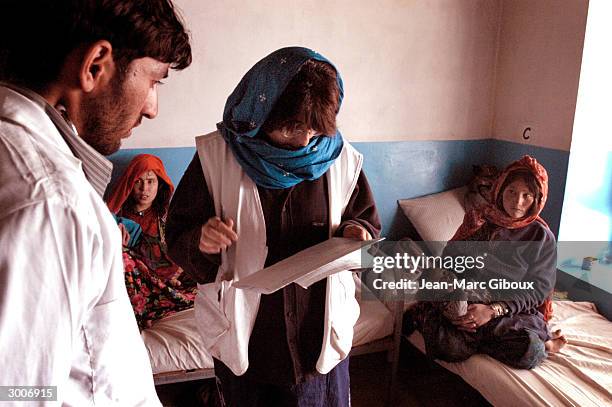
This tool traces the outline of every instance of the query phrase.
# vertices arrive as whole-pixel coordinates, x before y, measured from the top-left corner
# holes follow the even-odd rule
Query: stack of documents
[[[312,284],[340,271],[358,268],[362,268],[362,250],[384,239],[384,238],[362,241],[338,237],[334,237],[314,246],[308,248],[271,266],[258,271],[239,281],[234,284],[235,288],[251,289],[266,294],[270,294],[292,283],[295,283],[307,289]]]

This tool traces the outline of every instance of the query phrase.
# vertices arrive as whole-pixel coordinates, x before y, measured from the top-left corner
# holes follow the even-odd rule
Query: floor
[[[421,406],[468,407],[491,406],[480,394],[469,386],[459,377],[449,372],[424,356],[421,352],[407,342],[402,344],[395,399],[391,406],[396,407]],[[385,361],[384,354],[371,354],[351,359],[351,385],[352,407],[384,407],[386,398],[388,365]]]
[[[471,407],[489,406],[485,399],[457,376],[447,371],[428,359],[406,342],[402,344],[396,397],[391,406],[396,407],[418,406]],[[385,354],[379,353],[351,358],[351,391],[352,407],[385,407],[388,372],[388,365],[385,360]],[[194,406],[217,407],[216,398],[216,390],[214,380],[207,380],[157,386],[158,393],[165,407],[189,407]]]

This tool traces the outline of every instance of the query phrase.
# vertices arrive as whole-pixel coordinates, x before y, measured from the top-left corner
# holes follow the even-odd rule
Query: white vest
[[[195,319],[205,346],[212,356],[222,361],[236,375],[243,375],[248,368],[248,344],[257,314],[261,295],[250,290],[237,289],[232,286],[235,282],[263,268],[267,255],[265,222],[257,186],[243,170],[219,132],[215,132],[196,138],[197,149],[207,185],[215,206],[215,212],[234,219],[239,240],[222,254],[222,262],[214,283],[198,285],[199,291],[195,301]],[[351,271],[343,271],[327,278],[324,336],[322,348],[316,366],[318,372],[325,374],[347,357],[352,347],[353,329],[359,315],[359,306],[355,298],[355,284]],[[341,154],[327,172],[329,190],[330,238],[341,222],[341,217],[349,201],[358,179],[364,157],[345,141]]]

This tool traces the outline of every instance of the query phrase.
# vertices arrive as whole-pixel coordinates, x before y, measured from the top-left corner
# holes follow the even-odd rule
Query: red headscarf
[[[545,168],[536,161],[537,160],[527,155],[509,165],[498,177],[492,187],[491,200],[488,204],[469,210],[466,214],[462,223],[451,240],[465,240],[476,233],[487,221],[498,226],[509,229],[517,229],[526,226],[535,221],[541,222],[547,229],[549,225],[539,216],[546,203],[548,192],[548,176]],[[534,203],[535,207],[530,210],[528,215],[522,218],[517,219],[513,218],[497,205],[498,197],[503,193],[502,189],[506,180],[510,174],[517,171],[532,173],[539,188],[540,195],[538,201]],[[544,317],[547,322],[552,316],[552,305],[551,296],[538,308]]]
[[[132,192],[136,180],[144,173],[148,171],[153,171],[158,177],[161,180],[167,184],[169,188],[169,192],[162,207],[167,208],[170,198],[174,189],[173,185],[165,170],[163,163],[158,157],[148,154],[141,154],[134,157],[117,183],[114,189],[110,195],[107,204],[110,210],[115,214],[119,212],[121,208]]]
[[[492,187],[491,201],[487,204],[467,211],[463,222],[451,240],[464,240],[478,231],[487,221],[498,226],[509,229],[517,229],[526,226],[536,220],[549,228],[545,221],[539,216],[546,203],[548,192],[548,176],[545,168],[541,165],[533,158],[527,155],[522,158],[509,165],[498,177]],[[510,216],[501,208],[497,206],[498,198],[503,192],[502,189],[506,180],[510,174],[517,171],[532,173],[538,185],[540,194],[538,201],[534,203],[535,207],[529,211],[529,215],[525,217],[517,219]]]

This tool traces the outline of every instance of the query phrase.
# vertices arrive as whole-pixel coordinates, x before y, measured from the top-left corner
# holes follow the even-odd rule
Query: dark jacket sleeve
[[[374,198],[363,169],[360,173],[357,183],[342,217],[342,221],[336,232],[336,236],[341,236],[344,228],[350,224],[354,224],[365,228],[375,238],[379,237],[382,229]]]
[[[201,229],[208,219],[215,216],[213,200],[208,190],[197,153],[196,153],[181,180],[171,200],[166,226],[166,238],[170,257],[192,278],[199,283],[206,283],[214,281],[220,262],[220,255],[208,255],[201,252],[198,248]]]

